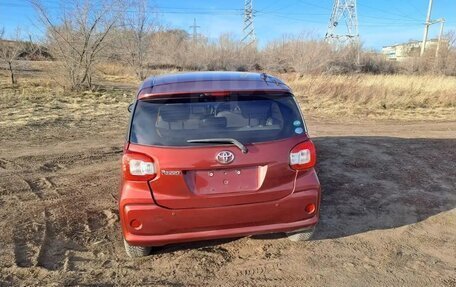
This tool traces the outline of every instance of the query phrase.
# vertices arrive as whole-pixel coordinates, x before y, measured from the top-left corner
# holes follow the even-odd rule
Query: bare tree
[[[3,27],[0,31],[0,61],[7,65],[8,70],[10,75],[11,84],[13,85],[17,84],[17,79],[15,71],[16,71],[16,64],[19,57],[26,47],[26,43],[20,39],[21,33],[19,29],[17,29],[14,37],[9,40],[5,39],[5,31]]]
[[[147,69],[150,59],[151,61],[152,45],[152,37],[160,28],[157,15],[148,6],[148,1],[144,0],[132,0],[130,7],[129,5],[130,11],[124,15],[123,23],[118,43],[120,44],[122,59],[125,63],[133,69],[139,80],[144,80],[147,75]]]
[[[47,44],[53,57],[55,58],[58,78],[57,82],[67,89],[76,90],[93,89],[93,79],[96,71],[95,66],[98,61],[102,58],[102,52],[109,44],[107,36],[112,30],[119,18],[120,11],[122,11],[121,2],[103,1],[91,1],[77,0],[69,2],[61,1],[62,9],[57,13],[49,13],[39,0],[30,0],[38,13],[40,22],[46,30]]]
[[[263,59],[265,67],[269,69],[283,71],[294,71],[302,73],[320,73],[325,71],[330,62],[334,60],[334,52],[331,46],[325,42],[314,38],[310,33],[302,33],[298,35],[284,35],[280,40],[269,42],[263,51]]]
[[[187,32],[183,30],[177,29],[168,29],[166,30],[162,30],[153,34],[152,41],[152,52],[150,56],[154,64],[159,65],[168,66],[176,68],[181,69],[185,66],[187,59],[193,56],[188,54],[189,52],[188,46],[189,36]]]

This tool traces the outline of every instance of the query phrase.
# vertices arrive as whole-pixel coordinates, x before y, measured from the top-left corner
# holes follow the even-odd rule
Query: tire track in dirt
[[[229,262],[232,261],[233,257],[229,250],[223,247],[219,246],[213,246],[209,247],[202,247],[197,250],[205,252],[219,256],[221,256],[225,262]]]
[[[94,192],[109,195],[109,193],[104,193],[106,187],[113,184],[102,180],[111,173],[102,172],[108,165],[103,162],[117,156],[123,150],[117,148],[103,148],[95,151],[86,150],[69,155],[60,153],[46,156],[46,160],[43,164],[41,156],[36,156],[29,161],[33,167],[35,177],[25,179],[30,190],[37,196],[37,200],[47,204],[45,215],[45,231],[34,266],[39,266],[49,270],[83,271],[87,269],[87,262],[98,263],[97,254],[102,253],[105,248],[104,244],[112,238],[113,231],[118,229],[114,226],[118,220],[117,212],[113,210],[111,201],[97,201],[97,207],[86,208],[89,202],[84,204],[80,200],[78,206],[73,205],[74,200],[79,200],[87,198]],[[101,266],[105,259],[98,264]]]
[[[283,252],[287,250],[290,246],[290,242],[286,239],[284,234],[269,234],[265,235],[260,235],[249,238],[247,244],[251,244],[253,248],[248,256],[244,256],[240,259],[242,263],[234,265],[237,266],[227,273],[234,274],[234,278],[239,278],[241,284],[249,286],[254,282],[268,283],[269,282],[276,282],[276,284],[284,283],[293,278],[282,278],[280,275],[283,270],[289,269],[289,265],[288,262],[281,260]],[[263,260],[264,264],[252,264],[251,259]]]
[[[113,231],[118,229],[115,225],[119,220],[118,215],[115,211],[110,209],[98,210],[86,210],[83,217],[74,219],[80,223],[72,234],[80,234],[81,238],[71,237],[71,234],[65,233],[62,240],[65,240],[65,253],[62,268],[65,271],[72,271],[81,272],[88,271],[87,263],[91,263],[101,268],[111,267],[114,263],[105,257],[104,253],[111,242],[117,240],[112,238]],[[78,225],[71,221],[67,223],[73,226]],[[82,238],[90,238],[90,240],[85,240],[81,241]]]
[[[55,172],[66,168],[66,166],[57,163],[50,161],[52,162],[47,162],[43,164],[39,167],[40,170],[46,172]]]
[[[27,171],[27,174],[36,175],[59,174],[59,172],[68,170],[77,169],[81,166],[89,166],[100,162],[104,162],[108,160],[119,159],[123,149],[116,146],[109,146],[111,147],[91,148],[87,148],[81,147],[81,149],[77,151],[65,152],[56,152],[48,154],[42,154],[41,152],[33,153],[25,155],[21,155],[12,159],[0,158],[0,172],[7,172],[12,174],[23,173],[24,169]]]
[[[50,214],[47,208],[44,212],[45,222],[44,236],[42,244],[40,248],[39,253],[37,259],[37,266],[43,267],[49,270],[55,270],[60,269],[63,265],[63,261],[65,257],[65,251],[62,247],[57,239],[57,236],[52,223],[50,220]]]
[[[92,148],[86,149],[82,147],[81,150],[63,153],[42,154],[22,156],[17,158],[18,161],[36,168],[34,169],[43,172],[57,172],[61,170],[70,169],[84,165],[90,165],[98,162],[99,161],[104,161],[112,158],[119,157],[123,150],[117,146],[110,146],[112,147]],[[34,163],[40,163],[37,167]]]
[[[51,214],[47,208],[44,213],[44,217],[45,225],[43,239],[38,253],[36,266],[42,267],[48,270],[54,270],[77,271],[85,270],[85,262],[96,261],[96,257],[94,253],[89,250],[87,246],[81,245],[76,236],[73,238],[67,233],[80,234],[86,234],[83,236],[88,236],[87,233],[93,232],[89,230],[84,230],[83,226],[87,226],[87,219],[83,220],[83,223],[73,225],[71,222],[67,222],[67,226],[73,229],[65,230],[62,226],[62,221],[67,220],[67,214],[55,214]]]
[[[267,279],[268,276],[271,275],[271,270],[278,271],[276,270],[281,270],[281,264],[277,262],[273,263],[271,263],[263,264],[259,266],[249,266],[246,268],[241,269],[236,271],[236,276],[239,277],[246,277],[258,279],[260,278],[263,279]]]
[[[1,180],[0,181],[0,196],[11,197],[16,197],[21,196],[27,193],[29,193],[25,196],[32,195],[32,199],[36,199],[36,195],[32,194],[29,184],[24,180],[22,175],[17,174],[13,174],[9,172],[0,175]]]
[[[0,158],[0,170],[14,170],[21,169],[22,167],[22,166],[14,162],[15,161],[8,160],[4,158]]]
[[[104,252],[106,252],[106,243],[113,241],[109,234],[116,229],[115,225],[119,219],[117,214],[112,210],[106,209],[104,210],[90,210],[86,211],[83,221],[76,233],[80,233],[85,238],[89,237],[90,233],[91,240],[77,243],[66,237],[67,242],[65,249],[65,254],[62,269],[65,271],[74,271],[81,272],[88,271],[89,267],[86,265],[89,263],[97,265],[101,268],[112,267],[113,264],[111,260],[104,257]]]
[[[39,176],[42,174],[36,174],[35,170],[29,166],[26,168],[28,172],[24,172],[24,164],[17,164],[17,160],[13,161],[0,158],[0,171],[4,171],[4,179],[0,185],[0,195],[9,195],[17,198],[22,202],[37,199],[42,200],[50,198],[48,197],[54,198],[58,197],[58,193],[55,190],[55,185],[51,177],[47,176]],[[29,160],[28,165],[33,164],[33,161]],[[30,176],[24,176],[24,174],[30,174]],[[30,193],[34,195],[30,198]]]
[[[42,221],[45,215],[44,216],[44,212],[41,217],[36,215],[33,220],[29,219],[24,222],[20,223],[16,225],[13,231],[13,236],[14,250],[15,262],[18,267],[31,267],[36,266],[40,251],[40,246],[45,236],[45,225]]]
[[[27,184],[32,192],[41,200],[43,200],[53,195],[55,197],[59,197],[58,193],[54,190],[55,186],[55,185],[51,180],[49,177],[39,177],[41,178],[33,179],[23,179]]]
[[[17,225],[13,231],[13,245],[16,266],[28,268],[33,267],[41,267],[53,271],[57,270],[74,271],[82,271],[86,270],[86,262],[97,262],[97,248],[103,246],[99,244],[110,240],[106,236],[107,229],[115,229],[114,225],[118,220],[118,216],[111,210],[92,211],[84,213],[84,216],[76,217],[72,219],[64,212],[51,213],[47,207],[39,216],[30,215],[23,223]],[[92,236],[96,242],[84,242],[79,239]],[[71,228],[66,231],[65,228]]]
[[[17,163],[16,161],[3,158],[0,158],[0,196],[7,197],[12,200],[17,200],[21,197],[24,197],[28,200],[32,199],[36,199],[36,195],[33,195],[30,199],[30,194],[28,194],[31,189],[29,184],[24,180],[22,175],[23,171],[23,166]]]
[[[235,286],[303,286],[303,282],[307,279],[305,275],[302,274],[292,265],[295,264],[281,258],[278,259],[271,262],[269,261],[265,261],[261,264],[251,263],[249,259],[232,267],[234,270],[227,272],[225,276],[219,276],[220,279],[227,278],[236,278],[234,282],[232,282],[234,287]]]

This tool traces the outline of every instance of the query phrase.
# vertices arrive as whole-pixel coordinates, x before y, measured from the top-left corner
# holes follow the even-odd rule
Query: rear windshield
[[[244,144],[263,142],[282,139],[304,133],[305,127],[298,108],[291,94],[282,94],[280,95],[265,95],[193,96],[146,101],[142,99],[138,101],[133,115],[130,136],[130,142],[143,145],[170,146],[186,146],[199,145],[196,143],[188,143],[187,140],[215,138],[233,138]]]

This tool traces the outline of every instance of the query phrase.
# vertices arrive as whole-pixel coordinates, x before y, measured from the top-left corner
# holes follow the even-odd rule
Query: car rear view
[[[314,167],[316,160],[315,148],[308,135],[301,113],[289,88],[281,81],[265,74],[213,72],[209,73],[191,73],[163,76],[146,80],[141,87],[133,107],[129,131],[122,161],[123,173],[119,205],[126,250],[132,256],[141,256],[150,253],[150,247],[182,242],[280,232],[286,232],[292,240],[308,239],[318,221],[320,194],[320,186]]]

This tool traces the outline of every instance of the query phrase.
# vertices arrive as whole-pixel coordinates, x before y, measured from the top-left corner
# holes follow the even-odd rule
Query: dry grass
[[[118,115],[124,115],[127,107],[134,97],[134,90],[122,89],[101,90],[94,92],[90,91],[74,93],[65,92],[55,85],[47,83],[39,84],[39,79],[26,79],[22,78],[19,85],[15,87],[6,84],[4,78],[0,76],[0,125],[4,127],[11,127],[11,132],[18,128],[40,126],[51,126],[58,122],[63,123],[68,127],[74,127],[81,124],[93,124],[93,119],[112,121],[118,121]]]
[[[117,63],[101,63],[96,66],[97,71],[99,72],[99,76],[102,80],[117,83],[125,83],[139,85],[140,81],[135,75],[133,71],[130,67],[124,65],[120,65]],[[148,75],[151,76],[170,73],[176,73],[180,71],[176,69],[148,69]]]
[[[389,75],[371,75],[367,74],[345,75],[305,75],[288,73],[279,75],[294,91],[306,115],[330,117],[373,118],[417,120],[456,120],[456,78],[447,76]],[[113,64],[105,64],[96,67],[100,71],[99,80],[103,87],[96,92],[65,93],[46,72],[50,62],[36,62],[30,64],[18,74],[19,85],[13,88],[6,83],[8,79],[4,71],[0,71],[0,113],[6,116],[1,124],[14,125],[31,121],[36,123],[57,120],[67,117],[77,119],[87,114],[95,113],[100,115],[124,109],[133,96],[139,82],[128,68]],[[177,72],[176,70],[149,70],[150,75]]]
[[[96,67],[97,70],[105,80],[111,80],[121,82],[138,82],[131,68],[127,67],[128,66],[121,65],[114,63],[101,63],[103,64],[98,64]]]
[[[445,119],[452,120],[456,119],[456,78],[444,76],[381,75],[372,75],[360,74],[358,75],[322,75],[316,76],[304,75],[281,75],[294,91],[304,110],[325,114],[362,117],[412,119],[434,119],[441,120]]]

